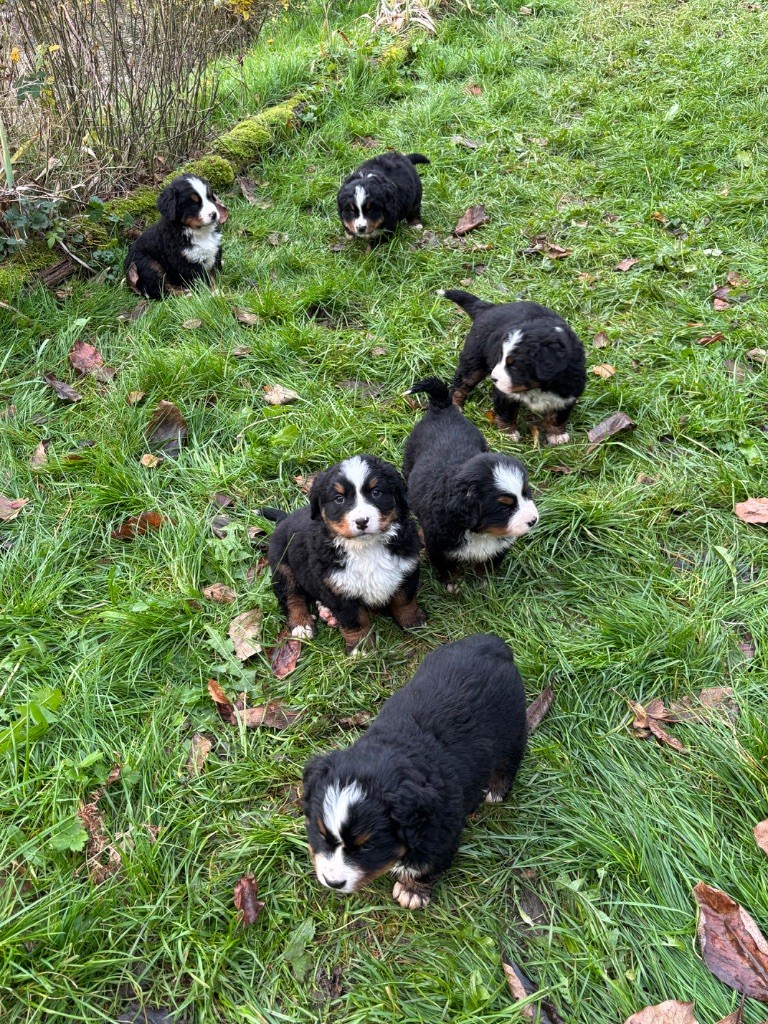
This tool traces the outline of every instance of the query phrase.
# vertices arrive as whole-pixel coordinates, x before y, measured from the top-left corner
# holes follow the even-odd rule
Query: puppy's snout
[[[362,531],[366,528],[369,522],[369,517],[363,518],[357,518],[355,521],[356,526]]]
[[[322,880],[325,885],[331,888],[336,889],[343,889],[347,883],[343,880],[337,881],[331,880],[324,876]]]
[[[211,222],[213,223],[217,221],[219,216],[218,212],[214,207],[214,211],[213,209],[210,214]]]
[[[367,225],[363,224],[364,225],[356,225],[355,230],[357,235],[365,235],[367,230]]]
[[[527,524],[529,528],[533,527],[537,524],[538,520],[538,515],[536,515],[536,516],[528,520]]]

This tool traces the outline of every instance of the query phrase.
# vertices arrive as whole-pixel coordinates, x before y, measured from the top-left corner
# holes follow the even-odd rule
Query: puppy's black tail
[[[486,309],[492,308],[494,304],[486,301],[466,291],[454,289],[446,290],[440,289],[437,294],[457,304],[473,319],[480,312]]]
[[[413,164],[430,164],[430,160],[422,154],[418,153],[407,154],[407,159]]]
[[[269,521],[279,523],[288,517],[288,513],[279,509],[271,507],[266,507],[255,510],[256,514]]]
[[[442,409],[449,408],[452,403],[450,392],[446,384],[439,377],[429,377],[413,384],[405,394],[426,393],[429,398],[430,406],[437,409]]]

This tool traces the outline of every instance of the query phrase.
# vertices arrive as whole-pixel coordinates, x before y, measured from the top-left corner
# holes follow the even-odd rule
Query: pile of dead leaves
[[[247,707],[247,695],[243,691],[234,703],[230,701],[217,681],[210,678],[208,682],[208,691],[220,717],[226,724],[237,725],[241,723],[247,728],[265,727],[280,730],[287,728],[297,719],[299,712],[286,708],[276,701],[254,707]]]
[[[703,688],[696,697],[684,697],[667,708],[661,699],[654,699],[645,706],[633,701],[628,701],[635,716],[631,726],[644,738],[654,737],[660,744],[668,746],[682,754],[688,751],[681,742],[667,731],[665,725],[684,722],[691,723],[703,723],[716,717],[732,722],[738,717],[739,710],[731,687]]]

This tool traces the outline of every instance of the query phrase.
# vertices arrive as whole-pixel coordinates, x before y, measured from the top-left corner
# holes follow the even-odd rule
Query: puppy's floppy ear
[[[177,192],[173,185],[169,185],[159,195],[156,205],[162,216],[171,221],[177,220],[178,199]]]
[[[309,494],[309,499],[311,515],[311,519],[315,520],[320,518],[321,512],[322,497],[327,482],[328,474],[327,470],[316,475],[311,487]]]
[[[459,491],[447,502],[446,509],[452,518],[471,530],[476,528],[480,521],[480,503],[477,493],[477,484],[473,481],[460,477],[458,481]]]
[[[331,765],[331,755],[325,754],[316,757],[309,761],[304,770],[302,782],[302,795],[301,799],[302,809],[305,814],[309,813],[313,790],[327,775]]]
[[[398,513],[399,518],[405,520],[409,514],[409,508],[407,496],[407,487],[403,478],[399,472],[393,473],[393,493]]]
[[[554,339],[541,345],[536,353],[534,364],[538,381],[544,381],[550,380],[565,368],[568,358],[567,349],[564,343],[558,339]]]
[[[386,804],[390,819],[395,826],[399,837],[406,846],[408,851],[418,850],[422,846],[424,838],[431,824],[441,813],[440,797],[436,789],[423,779],[407,779],[401,782],[395,792],[387,795]]]

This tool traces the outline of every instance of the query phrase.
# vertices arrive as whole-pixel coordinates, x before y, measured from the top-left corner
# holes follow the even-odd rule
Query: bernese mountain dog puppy
[[[586,387],[585,351],[582,343],[568,323],[555,312],[535,302],[521,301],[493,304],[462,290],[442,290],[437,293],[459,305],[472,319],[473,323],[464,345],[452,386],[453,401],[461,409],[468,394],[489,374],[493,383],[494,422],[517,442],[520,436],[517,426],[518,409],[522,404],[541,425],[549,444],[561,444],[570,441],[566,426],[571,411]]]
[[[157,205],[161,215],[159,221],[145,230],[130,246],[125,262],[126,280],[132,290],[148,298],[160,300],[167,294],[179,294],[199,280],[210,281],[213,273],[221,268],[221,225],[228,219],[228,212],[215,196],[206,180],[193,175],[183,175],[174,179],[159,195]]]
[[[349,747],[319,756],[308,763],[303,775],[302,802],[311,856],[318,882],[342,893],[352,893],[388,870],[397,877],[392,896],[406,910],[426,907],[436,878],[450,866],[457,851],[464,822],[483,800],[494,803],[505,800],[524,754],[527,732],[524,685],[507,644],[496,635],[474,635],[443,645],[426,656],[411,681],[387,699],[366,732]]]
[[[370,244],[374,245],[391,236],[402,219],[415,228],[421,228],[422,183],[413,165],[431,163],[426,157],[418,153],[404,155],[397,152],[389,152],[367,160],[344,180],[338,192],[337,203],[340,218],[348,236],[367,238]]]
[[[527,472],[523,464],[510,456],[489,451],[483,433],[452,403],[448,388],[440,379],[432,377],[414,384],[407,394],[426,392],[430,400],[427,410],[406,441],[404,456],[404,474],[408,487],[408,501],[421,526],[427,553],[441,582],[452,592],[457,588],[450,581],[452,572],[463,562],[488,563],[495,568],[518,537],[524,536],[537,523],[539,516],[531,495]]]
[[[427,620],[416,599],[419,576],[419,542],[416,528],[409,512],[404,481],[394,465],[368,454],[350,457],[315,476],[309,495],[309,505],[289,514],[263,510],[279,522],[267,546],[273,587],[293,637],[306,638],[314,636],[314,622],[308,602],[317,602],[321,616],[343,634],[348,655],[355,651],[371,629],[369,610],[387,609],[402,629],[421,627]]]

